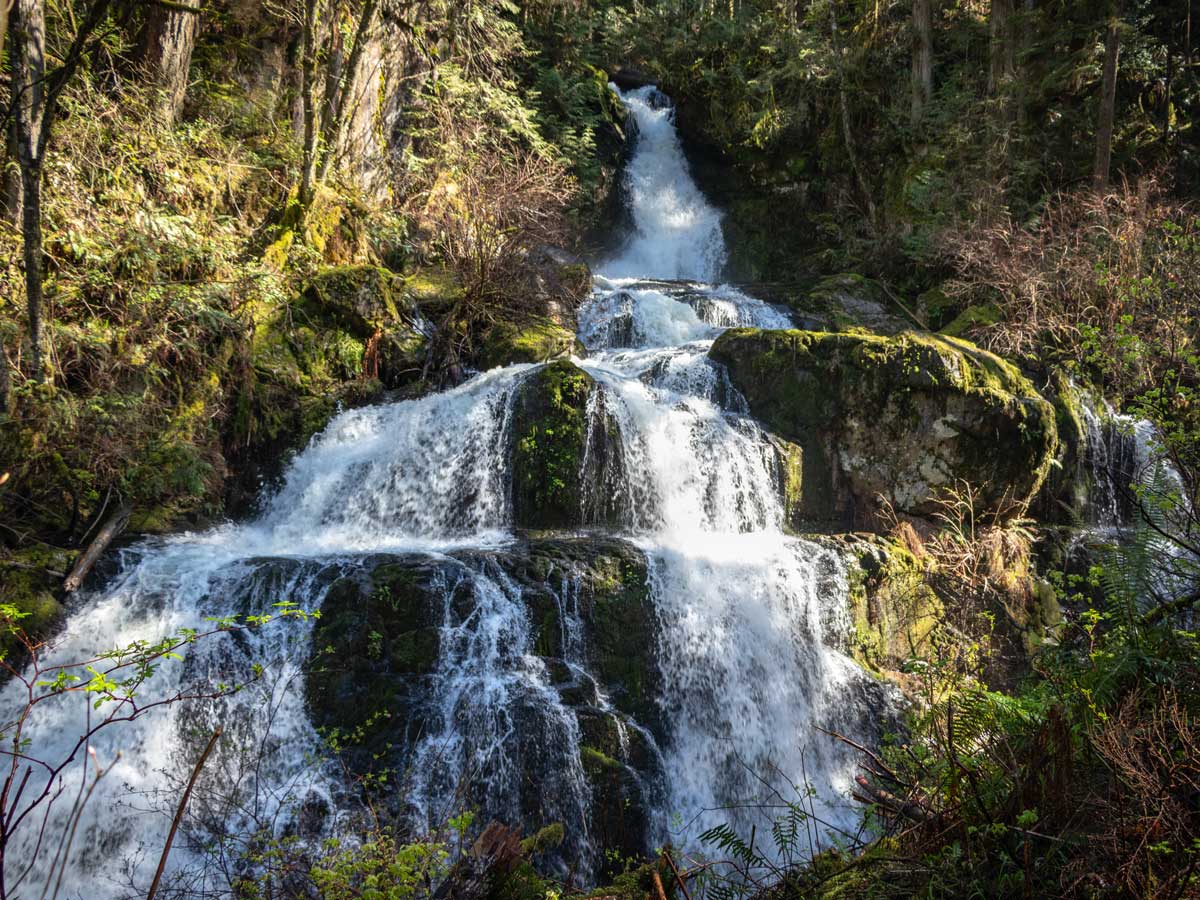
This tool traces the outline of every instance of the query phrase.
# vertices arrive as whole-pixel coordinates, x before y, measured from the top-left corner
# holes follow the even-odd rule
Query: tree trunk
[[[6,150],[2,179],[0,185],[5,219],[15,228],[19,228],[21,223],[22,197],[19,165],[9,165],[19,160],[15,115],[9,121],[9,127],[5,130]],[[0,0],[1,5],[5,0]]]
[[[182,0],[182,5],[196,8],[197,12],[187,12],[177,6],[169,7],[151,4],[147,12],[147,19],[139,41],[138,58],[163,94],[160,113],[165,123],[171,126],[176,121],[186,96],[191,59],[199,27],[199,5],[197,0]]]
[[[298,198],[302,211],[306,212],[312,204],[315,189],[317,158],[317,141],[318,137],[316,95],[316,32],[320,16],[320,0],[306,0],[304,10],[301,69],[301,97],[303,120],[303,153],[301,179]]]
[[[870,189],[859,165],[852,130],[846,86],[845,66],[841,51],[836,3],[830,2],[829,6],[831,19],[831,38],[832,48],[837,62],[839,87],[838,88],[840,113],[844,144],[853,175],[867,207],[869,223],[873,229],[876,224],[876,211]]]
[[[17,0],[14,6],[11,25],[13,50],[12,57],[15,120],[16,154],[21,176],[21,222],[33,376],[39,382],[43,380],[41,318],[43,301],[41,205],[41,185],[43,118],[45,114],[45,27],[44,10],[41,0]]]
[[[1004,83],[1013,76],[1015,67],[1015,52],[1013,36],[1013,0],[992,0],[989,19],[990,35],[990,57],[988,87],[989,93],[996,93]]]
[[[22,221],[23,253],[31,352],[31,363],[35,380],[41,382],[45,379],[41,356],[42,340],[43,277],[43,238],[41,220],[41,166],[27,165],[23,160],[21,164],[22,195]]]
[[[1022,126],[1027,125],[1032,104],[1033,86],[1036,82],[1033,58],[1033,51],[1037,36],[1037,7],[1036,0],[1024,0],[1020,35],[1022,55],[1020,86],[1021,97],[1018,112],[1018,120]]]
[[[354,113],[353,91],[378,6],[378,0],[365,0],[348,58],[338,70],[330,73],[331,82],[327,85],[325,118],[322,123],[317,178],[322,181],[327,175],[331,165],[340,148],[344,124]]]
[[[1118,12],[1114,10],[1110,16],[1107,26],[1102,84],[1097,129],[1095,162],[1093,176],[1094,187],[1099,191],[1107,188],[1110,176],[1111,155],[1115,113],[1115,102],[1120,46],[1120,38]]]
[[[932,0],[913,0],[912,101],[912,123],[915,128],[922,121],[927,107],[931,101],[933,88],[932,61],[933,52],[932,29]]]

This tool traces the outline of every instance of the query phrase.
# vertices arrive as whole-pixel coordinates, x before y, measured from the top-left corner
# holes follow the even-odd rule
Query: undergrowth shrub
[[[998,322],[973,327],[971,335],[996,352],[1034,356],[1049,346],[1111,385],[1117,395],[1147,386],[1190,350],[1200,314],[1200,225],[1193,212],[1167,195],[1160,183],[1148,177],[1136,183],[1125,182],[1110,192],[1098,194],[1089,189],[1051,196],[1038,216],[1024,223],[1003,212],[994,212],[971,227],[944,232],[941,243],[956,273],[947,290],[970,304],[997,306]]]

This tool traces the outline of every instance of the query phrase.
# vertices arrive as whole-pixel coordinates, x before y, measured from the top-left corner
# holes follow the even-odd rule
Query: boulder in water
[[[891,337],[869,334],[737,329],[724,333],[714,344],[710,355],[727,366],[732,381],[745,397],[753,414],[781,436],[802,446],[804,485],[834,484],[836,504],[831,509],[804,502],[801,513],[809,519],[839,519],[849,507],[860,516],[876,508],[881,496],[902,513],[927,517],[938,512],[937,500],[944,489],[966,481],[978,489],[985,508],[976,512],[1016,513],[1038,493],[1053,463],[1059,446],[1054,409],[1011,364],[960,339],[908,331]]]
[[[531,316],[521,320],[500,320],[484,331],[480,339],[480,349],[475,355],[475,363],[483,370],[519,363],[540,363],[569,355],[577,350],[575,334],[551,318],[543,316]]]
[[[560,360],[532,372],[519,387],[514,401],[511,424],[512,446],[512,504],[514,520],[519,527],[538,529],[573,527],[579,523],[582,500],[581,462],[587,434],[587,404],[596,384],[591,376],[569,361]]]

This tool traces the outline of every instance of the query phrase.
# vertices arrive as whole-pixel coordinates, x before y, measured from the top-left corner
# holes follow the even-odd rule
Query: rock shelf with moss
[[[710,356],[727,366],[732,381],[746,399],[753,414],[778,435],[801,446],[803,494],[795,515],[807,522],[846,524],[876,507],[881,496],[902,512],[925,517],[936,513],[939,492],[965,480],[980,490],[986,511],[1015,514],[1039,492],[1055,459],[1059,443],[1054,409],[1013,365],[960,339],[908,331],[892,336],[864,334],[736,329],[724,333],[714,344]],[[834,489],[826,497],[816,489],[828,485]]]

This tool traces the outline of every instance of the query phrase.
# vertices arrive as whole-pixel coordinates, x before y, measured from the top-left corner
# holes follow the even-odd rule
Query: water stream
[[[720,822],[762,826],[771,816],[758,807],[802,799],[816,817],[815,842],[858,819],[846,795],[855,763],[816,727],[867,735],[881,693],[870,679],[836,649],[849,631],[846,563],[832,549],[784,534],[779,454],[707,352],[720,330],[737,325],[789,327],[785,313],[717,282],[725,256],[719,216],[689,177],[667,98],[647,87],[623,96],[638,129],[627,176],[634,232],[615,257],[598,265],[593,296],[580,313],[580,336],[589,353],[577,362],[598,383],[588,408],[595,422],[614,422],[609,479],[584,500],[580,523],[608,521],[647,556],[660,685],[658,740],[642,723],[620,716],[622,742],[636,730],[657,760],[642,777],[650,804],[649,845],[693,842],[700,830]],[[407,813],[416,822],[437,818],[463,784],[486,818],[519,819],[529,806],[528,772],[534,769],[539,819],[564,822],[577,877],[587,881],[597,863],[589,810],[595,799],[580,765],[580,722],[539,655],[524,586],[496,560],[514,541],[506,446],[514,392],[535,366],[510,366],[477,375],[456,389],[420,399],[344,412],[292,462],[283,486],[255,521],[145,542],[123,552],[119,571],[103,589],[81,595],[46,664],[82,659],[100,649],[202,626],[206,617],[261,612],[281,598],[317,610],[333,582],[377,563],[380,554],[421,554],[437,565],[443,589],[438,659],[424,703],[427,727],[411,745]],[[292,623],[205,642],[157,674],[146,698],[206,680],[238,681],[260,663],[269,676],[236,696],[168,710],[102,733],[92,747],[102,765],[114,764],[87,806],[66,867],[62,896],[106,899],[145,890],[165,837],[177,787],[216,722],[232,735],[209,768],[238,799],[223,824],[228,833],[255,823],[278,833],[330,834],[349,813],[337,769],[319,762],[321,744],[306,710],[300,671],[309,652],[311,624]],[[590,679],[575,575],[563,570],[544,585],[559,606],[563,663],[584,684]],[[83,702],[44,704],[28,725],[32,748],[46,758],[67,752],[89,715]],[[34,862],[21,896],[37,896],[54,872],[32,829],[19,839],[15,853]],[[0,699],[5,717],[21,707],[19,686],[10,682]],[[184,842],[171,858],[177,874],[200,859]],[[220,890],[219,873],[192,876],[195,890]],[[50,817],[50,835],[65,824],[70,803],[59,803]],[[611,713],[608,697],[593,687],[588,707]],[[270,763],[245,769],[248,750]],[[333,810],[304,824],[304,810]]]

